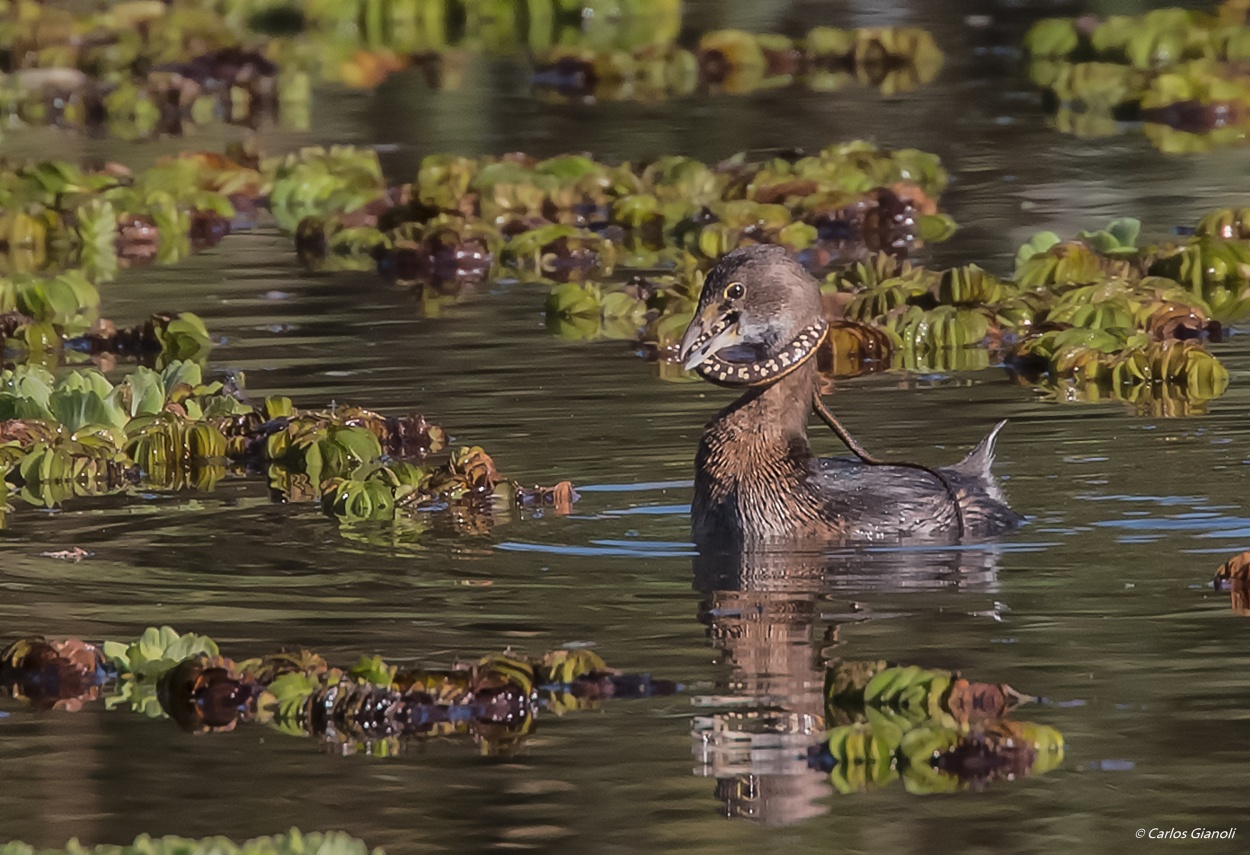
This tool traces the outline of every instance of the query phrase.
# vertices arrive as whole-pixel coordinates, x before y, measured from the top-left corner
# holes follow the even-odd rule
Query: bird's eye
[[[734,300],[741,299],[745,293],[745,289],[741,282],[733,282],[728,285],[724,292],[725,299]]]

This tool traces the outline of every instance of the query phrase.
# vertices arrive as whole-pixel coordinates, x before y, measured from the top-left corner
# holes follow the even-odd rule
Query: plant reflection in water
[[[700,774],[717,779],[715,790],[726,815],[774,825],[791,824],[826,813],[828,796],[886,786],[898,777],[913,794],[978,789],[992,782],[1045,773],[1063,760],[1063,737],[1054,729],[1006,717],[1009,710],[1029,698],[1003,685],[970,682],[949,671],[841,659],[832,653],[841,643],[839,628],[822,612],[830,592],[850,586],[861,589],[868,580],[895,587],[984,587],[996,584],[997,556],[992,550],[809,553],[701,554],[694,561],[694,587],[703,595],[698,614],[727,669],[723,683],[694,701],[710,710],[694,719],[692,733]]]

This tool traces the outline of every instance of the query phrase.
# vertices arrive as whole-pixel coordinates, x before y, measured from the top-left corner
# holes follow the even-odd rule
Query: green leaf
[[[957,231],[957,226],[953,218],[945,213],[920,215],[917,219],[920,237],[927,242],[941,242],[949,239]]]
[[[1060,243],[1061,239],[1055,232],[1045,231],[1034,235],[1025,243],[1020,246],[1015,256],[1015,276],[1019,277],[1024,264],[1035,256],[1046,252],[1052,247]]]
[[[119,672],[146,680],[153,679],[184,660],[199,656],[219,656],[219,648],[211,638],[191,633],[181,636],[169,626],[146,628],[136,641],[124,647],[115,644],[106,646],[105,652]]]
[[[172,398],[175,389],[180,386],[185,386],[194,390],[201,386],[203,377],[201,366],[197,362],[186,360],[175,360],[165,367],[161,374],[165,389],[166,398]]]
[[[168,360],[202,360],[212,347],[212,341],[202,320],[196,314],[184,312],[179,314],[162,328],[158,327],[157,334],[162,346],[162,357]]]
[[[1111,221],[1106,230],[1118,241],[1121,248],[1135,248],[1141,229],[1141,221],[1134,218],[1122,218]]]
[[[346,450],[354,459],[357,464],[368,463],[380,457],[382,452],[376,436],[372,432],[362,427],[348,426],[334,426],[328,429],[328,439]]]
[[[290,417],[294,416],[295,412],[291,399],[287,397],[277,396],[270,396],[265,398],[264,407],[266,418],[270,420],[282,417]]]
[[[355,666],[348,670],[348,676],[357,681],[371,684],[382,687],[390,687],[393,682],[396,668],[386,664],[379,654],[372,657],[362,656]]]
[[[546,309],[548,316],[570,317],[601,317],[601,307],[603,296],[600,288],[592,283],[578,283],[570,282],[558,285],[553,289],[546,302]]]
[[[140,415],[159,413],[163,409],[166,399],[166,390],[161,374],[140,365],[114,389],[110,396],[118,406],[122,408],[131,419]]]
[[[94,389],[58,387],[49,400],[49,410],[53,417],[71,432],[77,431],[88,425],[102,425],[117,428],[124,427],[128,419],[118,402],[110,395],[103,397]]]

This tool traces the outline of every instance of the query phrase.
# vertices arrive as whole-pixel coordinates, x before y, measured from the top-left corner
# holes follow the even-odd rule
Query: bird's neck
[[[794,370],[770,385],[748,389],[738,400],[720,412],[707,430],[732,435],[734,445],[741,448],[756,447],[805,453],[807,457],[811,457],[807,439],[807,426],[813,407],[813,395],[818,383],[816,359],[810,358]]]
[[[696,461],[696,485],[694,509],[695,524],[719,528],[732,516],[741,522],[748,517],[766,528],[791,526],[799,504],[815,501],[806,481],[812,454],[807,435],[807,426],[818,378],[815,358],[810,358],[789,374],[769,386],[750,389],[717,416],[705,429]]]

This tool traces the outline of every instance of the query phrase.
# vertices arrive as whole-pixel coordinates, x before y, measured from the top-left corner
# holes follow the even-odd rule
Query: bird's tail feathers
[[[991,486],[995,483],[991,471],[994,460],[998,435],[1007,423],[1006,419],[996,424],[990,431],[963,460],[951,468],[961,474],[978,479]]]

